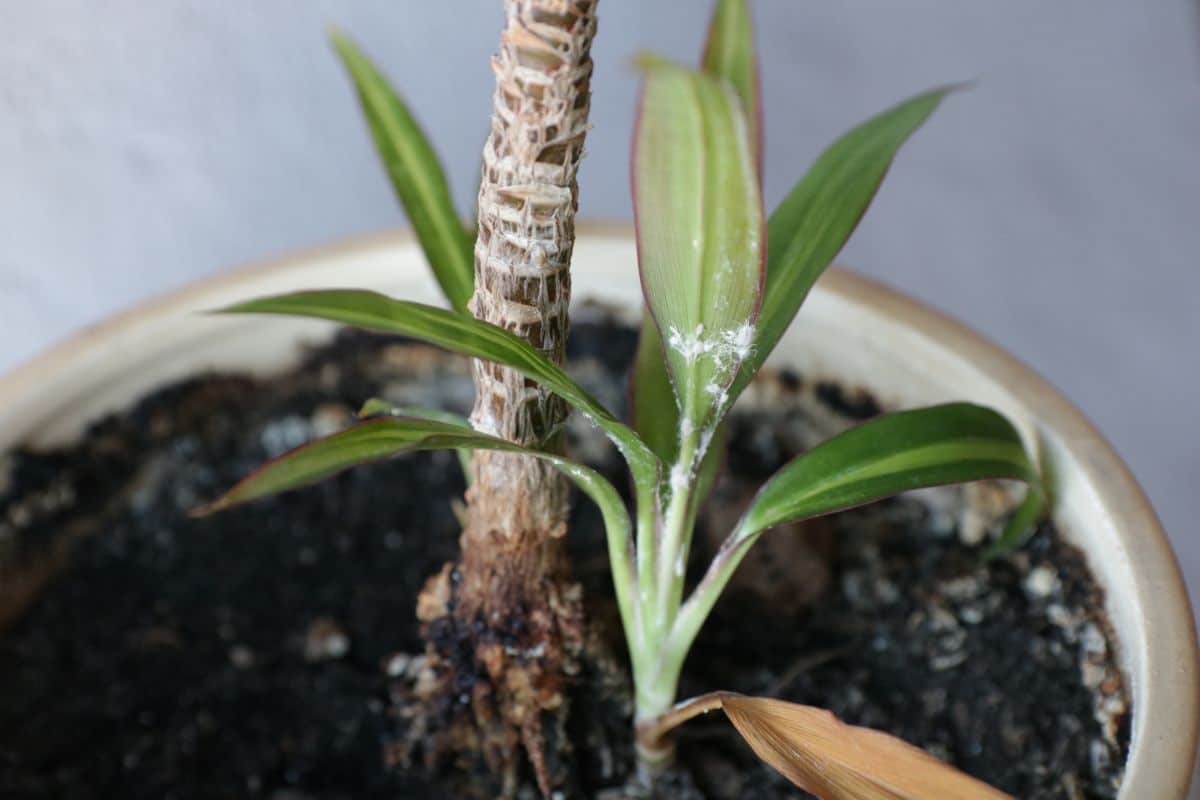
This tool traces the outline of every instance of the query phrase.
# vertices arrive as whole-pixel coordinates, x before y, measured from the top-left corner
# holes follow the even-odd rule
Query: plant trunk
[[[568,483],[554,468],[534,458],[478,451],[474,452],[460,565],[448,567],[424,592],[419,611],[438,659],[449,664],[461,686],[463,670],[473,670],[472,709],[478,742],[493,766],[506,771],[511,791],[515,754],[525,747],[544,793],[561,784],[560,755],[566,750],[564,686],[578,668],[585,635],[579,586],[572,583],[563,543],[568,509]],[[586,136],[592,66],[589,49],[596,29],[595,0],[505,0],[505,26],[493,65],[496,83],[491,131],[484,148],[475,255],[476,290],[470,306],[475,317],[519,334],[558,365],[564,363],[577,193],[576,175]],[[561,450],[566,404],[511,369],[480,361],[474,363],[476,399],[471,419],[475,428],[530,447]],[[457,632],[447,643],[446,626]]]
[[[506,0],[506,27],[493,65],[497,80],[491,131],[484,148],[475,251],[476,291],[470,307],[476,317],[519,334],[558,365],[564,364],[577,193],[576,175],[586,132],[595,0]],[[463,541],[464,577],[481,577],[479,607],[487,614],[503,613],[546,573],[566,566],[558,555],[566,520],[567,484],[554,467],[536,459],[482,451],[473,457],[473,485],[468,494],[468,522]],[[509,368],[478,360],[474,365],[476,400],[471,418],[474,428],[527,446],[561,450],[561,431],[567,412],[564,402]]]

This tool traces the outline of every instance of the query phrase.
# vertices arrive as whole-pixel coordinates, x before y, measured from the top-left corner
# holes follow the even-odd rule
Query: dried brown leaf
[[[772,699],[728,694],[721,696],[721,704],[728,717],[757,755],[799,787],[825,800],[1014,800],[1009,796],[949,766],[920,749],[882,732],[846,724],[826,710]]]

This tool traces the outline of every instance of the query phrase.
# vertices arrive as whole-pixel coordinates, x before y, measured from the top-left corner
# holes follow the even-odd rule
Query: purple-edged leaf
[[[703,71],[714,77],[728,81],[738,95],[747,119],[748,137],[760,178],[762,169],[761,104],[757,58],[755,52],[752,22],[746,0],[718,0],[710,25],[701,65]],[[634,427],[665,463],[673,463],[678,445],[678,409],[675,395],[668,376],[660,338],[651,316],[647,314],[644,321],[633,373],[632,392]],[[708,470],[715,474],[715,466]]]
[[[529,455],[552,463],[602,507],[606,515],[627,516],[623,502],[611,484],[592,469],[559,456],[531,449],[452,423],[409,417],[382,417],[369,420],[299,447],[265,464],[242,480],[215,502],[197,511],[198,514],[208,514],[240,504],[316,483],[352,467],[396,456],[408,452],[444,449],[482,449]]]
[[[630,607],[629,591],[632,584],[632,558],[629,516],[623,501],[611,483],[591,468],[556,455],[525,448],[505,440],[462,427],[459,423],[415,418],[392,417],[373,419],[297,448],[264,465],[241,481],[215,502],[192,513],[196,516],[207,515],[236,505],[316,483],[352,467],[410,452],[443,449],[471,450],[484,449],[526,455],[544,460],[555,466],[600,508],[606,527],[610,559],[614,572],[614,582],[623,611]]]
[[[683,428],[710,432],[720,411],[726,408],[727,390],[752,345],[763,276],[763,222],[760,196],[745,119],[736,96],[726,83],[701,73],[656,60],[644,62],[645,81],[635,142],[633,187],[638,226],[638,255],[645,296],[666,347],[668,368],[680,406]]]
[[[768,224],[767,275],[753,351],[745,368],[740,372],[730,395],[736,398],[779,341],[818,278],[842,249],[873,199],[900,146],[922,125],[953,87],[931,90],[892,107],[844,134],[825,150],[771,216]]]
[[[413,406],[402,406],[378,397],[368,399],[360,409],[357,416],[361,419],[366,419],[384,416],[405,417],[433,420],[438,422],[455,425],[462,428],[471,429],[471,425],[469,419],[461,414],[432,408]]]
[[[625,457],[640,489],[646,491],[655,484],[659,470],[658,460],[635,432],[619,420],[579,384],[523,339],[497,326],[477,320],[470,316],[423,304],[397,300],[375,292],[360,290],[319,290],[300,292],[252,300],[221,309],[221,313],[259,313],[325,319],[375,331],[409,336],[463,355],[494,362],[513,368],[560,396],[603,429]]]
[[[474,290],[473,234],[466,229],[454,209],[447,181],[435,152],[406,105],[374,64],[349,38],[335,31],[331,35],[332,43],[353,80],[376,147],[396,193],[410,221],[436,277],[452,307],[464,313]]]
[[[753,25],[747,0],[718,0],[710,25],[701,65],[705,72],[729,82],[738,95],[746,115],[749,137],[758,171],[761,177],[763,155],[761,98],[759,70],[755,48]]]
[[[359,419],[367,419],[385,416],[426,419],[454,425],[471,431],[470,421],[462,415],[439,409],[410,406],[400,406],[380,398],[369,398],[358,412]],[[470,450],[458,449],[457,453],[466,484],[470,486],[472,479]]]

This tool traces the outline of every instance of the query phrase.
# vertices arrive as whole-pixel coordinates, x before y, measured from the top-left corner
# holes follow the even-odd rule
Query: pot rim
[[[1134,476],[1102,434],[1061,392],[1025,364],[960,321],[877,281],[841,267],[833,267],[821,278],[816,291],[911,328],[957,358],[970,362],[996,382],[1020,388],[1021,403],[1036,412],[1037,425],[1053,432],[1075,456],[1071,466],[1104,503],[1095,513],[1109,515],[1124,545],[1121,553],[1086,552],[1089,562],[1118,558],[1133,578],[1131,587],[1120,586],[1138,612],[1137,630],[1117,629],[1120,649],[1138,653],[1135,659],[1122,658],[1132,704],[1131,740],[1121,798],[1185,796],[1200,734],[1200,685],[1195,624],[1183,576],[1160,521]],[[137,329],[220,303],[238,286],[281,280],[312,265],[415,246],[415,238],[408,229],[371,234],[297,252],[205,278],[177,290],[144,300],[127,310],[78,331],[0,377],[0,455],[14,438],[3,434],[6,427],[26,435],[47,421],[37,412],[40,387],[72,368],[97,372],[111,351],[136,340]],[[594,221],[578,225],[580,240],[613,240],[625,245],[633,238],[630,224]]]

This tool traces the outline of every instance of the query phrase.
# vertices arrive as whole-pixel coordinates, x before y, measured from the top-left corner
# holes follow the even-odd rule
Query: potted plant
[[[700,712],[722,707],[756,752],[791,781],[824,797],[992,796],[993,791],[891,737],[842,725],[809,706],[710,690],[675,705],[685,659],[739,565],[763,535],[804,541],[815,553],[771,553],[768,565],[789,573],[802,559],[842,580],[834,594],[860,614],[904,610],[904,625],[848,637],[886,654],[907,650],[900,630],[935,643],[918,654],[931,678],[913,690],[933,720],[958,728],[949,756],[970,767],[966,742],[1047,754],[1052,780],[1027,773],[1007,777],[1024,797],[1116,793],[1132,695],[1134,736],[1122,796],[1179,796],[1197,733],[1194,703],[1153,708],[1176,738],[1153,753],[1145,708],[1168,692],[1194,699],[1195,646],[1189,613],[1160,533],[1135,543],[1133,528],[1157,530],[1135,487],[1099,441],[1042,384],[974,340],[939,342],[954,327],[908,305],[889,331],[879,290],[850,282],[839,327],[802,350],[784,334],[809,290],[850,234],[900,145],[932,112],[947,91],[919,95],[850,131],[823,154],[767,223],[760,204],[757,70],[744,3],[720,2],[700,71],[647,57],[634,171],[638,258],[648,307],[633,365],[632,426],[595,398],[620,380],[620,369],[587,388],[564,370],[578,162],[586,129],[594,3],[509,3],[497,67],[496,107],[485,156],[477,239],[459,225],[431,150],[402,103],[352,43],[334,39],[359,89],[373,134],[451,310],[357,290],[305,291],[234,304],[227,311],[314,316],[417,339],[475,358],[472,421],[380,400],[364,405],[365,422],[348,426],[344,406],[312,416],[307,426],[266,425],[258,443],[274,459],[204,510],[212,511],[313,482],[356,464],[415,450],[459,449],[468,474],[461,554],[434,574],[416,599],[425,651],[376,659],[392,690],[383,717],[398,716],[388,754],[491,768],[472,782],[479,792],[517,793],[528,775],[543,793],[598,790],[720,793],[736,768],[709,775],[695,762],[672,767],[674,729]],[[77,482],[39,481],[37,458],[19,458],[6,507],[20,573],[31,587],[59,566],[76,531],[29,559],[29,530],[71,505]],[[943,680],[973,652],[1026,677],[1069,667],[1069,704],[1039,726],[965,706],[963,694],[977,688],[995,707],[1000,677],[984,668],[961,682]],[[851,534],[798,522],[917,487],[984,478],[1021,480],[1030,490],[1011,518],[1007,491],[988,484],[974,506],[945,491],[893,509],[854,550],[831,555],[830,537]],[[606,626],[603,600],[584,599],[567,545],[586,525],[567,515],[568,480],[597,505],[615,602]],[[568,403],[616,445],[633,477],[628,509],[610,462],[587,464],[563,454],[565,438],[586,442],[589,432],[566,428]],[[298,646],[310,671],[366,644],[335,618],[317,616]],[[171,609],[133,638],[150,649],[184,647],[189,625]],[[230,621],[217,626],[233,675],[255,674],[261,657]],[[416,385],[440,387],[447,360],[404,343],[369,359],[426,363]],[[861,386],[905,406],[950,392],[999,405],[1013,420],[977,404],[956,403],[881,415]],[[148,403],[148,439],[165,438],[204,406],[202,391],[173,415]],[[1007,600],[1021,604],[1032,646],[1004,649],[969,628],[1010,634]],[[1054,518],[1025,553],[1016,547],[1044,507],[1043,481],[1022,442],[1039,446]],[[237,524],[220,515],[194,523],[193,534],[270,523],[284,505],[257,505]],[[894,553],[879,532],[919,507],[918,535]],[[136,505],[139,490],[157,498],[164,488],[149,466],[111,503]],[[319,374],[370,371],[344,349],[318,359]],[[924,605],[899,601],[894,575],[920,576],[925,567]],[[789,372],[754,377],[773,353],[805,376],[806,391]],[[788,422],[813,397],[837,418]],[[1146,615],[1152,580],[1160,580],[1170,615]],[[589,333],[609,353],[620,326],[610,320]],[[770,432],[787,458],[746,444],[761,429]],[[313,745],[283,743],[279,760],[315,758]],[[743,495],[772,459],[783,463],[752,499]],[[587,749],[596,742],[620,767],[588,766]],[[981,546],[974,534],[1004,518],[1006,533]],[[174,488],[171,503],[189,500],[210,477]],[[791,617],[843,616],[847,609],[809,606]],[[615,630],[621,631],[633,669],[625,682]],[[1003,392],[1006,376],[1031,395],[1027,405]],[[31,431],[17,395],[12,435]],[[1079,510],[1101,488],[1109,495],[1100,513]],[[936,544],[929,531],[950,528],[967,540]],[[838,701],[864,722],[880,707]],[[979,742],[979,720],[998,722],[995,741]],[[1088,547],[1086,561],[1063,540],[1056,525]],[[633,724],[623,743],[604,717],[626,720]],[[751,581],[747,609],[772,597]],[[1123,643],[1148,639],[1161,649],[1129,653]],[[218,734],[209,711],[193,738]],[[259,790],[273,778],[250,771],[248,789]],[[1084,563],[1110,593],[1106,610]],[[7,603],[12,615],[29,594],[18,587]],[[776,667],[772,683],[786,689],[791,669]],[[733,401],[748,390],[746,411],[729,416]],[[760,773],[755,791],[784,791]],[[426,485],[408,473],[401,496]],[[38,642],[13,636],[28,657]],[[924,550],[939,554],[939,567],[920,561]],[[212,416],[218,426],[237,414],[228,409]],[[697,530],[727,538],[692,542]],[[839,382],[820,381],[830,361]],[[731,639],[746,647],[766,634]],[[725,451],[731,467],[716,481]],[[302,567],[321,560],[298,553]],[[279,348],[255,343],[270,358]]]

